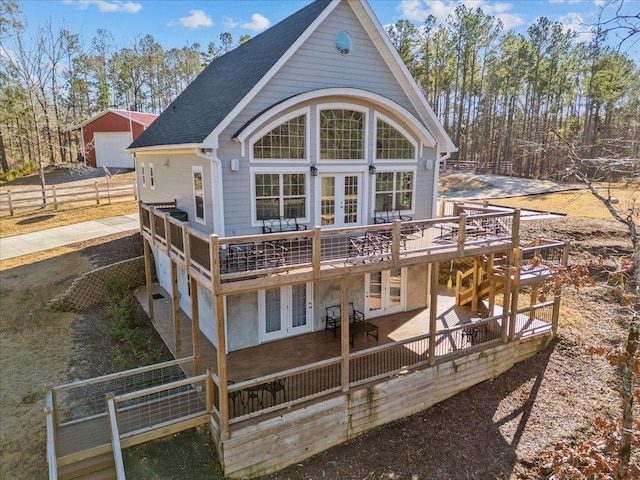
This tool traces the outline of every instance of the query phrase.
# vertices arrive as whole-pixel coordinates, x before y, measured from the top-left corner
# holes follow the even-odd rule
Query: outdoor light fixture
[[[240,164],[238,159],[232,159],[230,162],[230,170],[234,172],[238,172],[240,169]]]
[[[374,175],[376,172],[376,167],[372,164],[370,164],[368,168],[369,170],[369,174]]]
[[[310,170],[310,175],[313,176],[317,176],[318,172],[318,170],[316,166],[315,165],[311,165]]]
[[[425,163],[425,168],[428,170],[432,170],[434,166],[434,160],[432,159],[427,159]]]

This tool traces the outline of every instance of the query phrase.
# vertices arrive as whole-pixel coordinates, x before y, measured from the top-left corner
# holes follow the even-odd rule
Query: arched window
[[[328,159],[351,160],[364,159],[364,135],[365,113],[357,111],[340,109],[329,109],[320,111],[320,159],[324,160]]]
[[[376,159],[415,159],[415,147],[401,132],[386,122],[378,118],[376,129]]]
[[[279,125],[267,133],[253,144],[253,157],[256,159],[306,159],[306,115],[302,115],[291,119]]]

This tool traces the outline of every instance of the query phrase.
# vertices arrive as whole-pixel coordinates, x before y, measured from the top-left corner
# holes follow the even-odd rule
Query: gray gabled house
[[[367,3],[359,0],[317,0],[263,33],[212,62],[127,150],[135,156],[147,279],[143,302],[178,361],[116,375],[118,385],[141,385],[142,391],[117,393],[106,401],[111,409],[85,421],[111,421],[111,444],[83,441],[82,448],[65,445],[58,467],[113,450],[117,459],[120,448],[206,422],[210,427],[226,475],[238,479],[275,471],[378,426],[419,411],[481,381],[492,378],[547,345],[557,326],[560,296],[540,302],[536,287],[554,273],[548,263],[567,263],[564,243],[541,240],[520,249],[518,211],[437,201],[439,162],[455,148]],[[158,373],[180,365],[189,378],[143,389],[148,383],[131,381],[141,375],[164,378]],[[111,377],[51,389],[55,393],[110,383]],[[532,288],[525,307],[518,303],[522,286]],[[76,420],[66,427],[92,431],[88,424]],[[57,431],[62,443],[78,437]],[[468,271],[453,273],[454,262]]]

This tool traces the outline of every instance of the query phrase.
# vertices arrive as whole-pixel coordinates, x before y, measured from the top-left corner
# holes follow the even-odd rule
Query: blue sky
[[[165,49],[199,43],[204,49],[212,39],[217,43],[220,32],[230,31],[236,41],[244,34],[255,35],[308,4],[308,0],[248,0],[238,1],[216,0],[21,0],[20,4],[28,24],[32,28],[51,20],[54,25],[62,24],[70,31],[80,34],[87,45],[99,27],[111,31],[118,47],[130,45],[138,38],[150,33]],[[522,0],[500,1],[476,0],[370,0],[370,4],[383,25],[394,23],[399,19],[408,19],[417,24],[422,23],[428,14],[433,14],[441,23],[461,3],[474,8],[482,7],[484,11],[501,19],[506,28],[522,33],[541,15],[582,33],[582,39],[589,39],[587,24],[597,21],[600,6],[605,4],[608,0]],[[640,12],[640,0],[625,0],[626,9],[634,14]]]

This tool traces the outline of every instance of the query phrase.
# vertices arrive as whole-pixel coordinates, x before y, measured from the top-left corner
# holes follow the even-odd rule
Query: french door
[[[309,332],[312,328],[312,284],[298,284],[294,285],[272,288],[259,291],[259,308],[260,342],[268,341]]]
[[[406,273],[404,269],[393,269],[389,270],[373,272],[366,275],[365,282],[365,309],[368,317],[373,317],[395,313],[404,311],[406,294]]]
[[[336,228],[348,226],[354,226],[362,224],[361,213],[362,175],[358,173],[351,173],[347,174],[321,174],[320,179],[320,201],[318,202],[320,210],[320,222],[322,227],[331,227]]]

